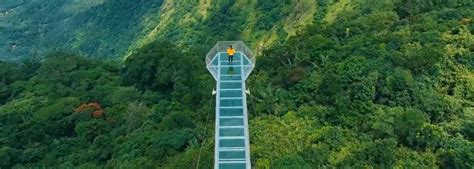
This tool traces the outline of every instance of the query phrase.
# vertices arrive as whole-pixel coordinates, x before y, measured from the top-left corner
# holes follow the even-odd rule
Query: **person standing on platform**
[[[231,44],[227,50],[228,60],[229,64],[232,64],[233,60],[233,55],[234,57],[235,52],[234,48],[232,46]]]

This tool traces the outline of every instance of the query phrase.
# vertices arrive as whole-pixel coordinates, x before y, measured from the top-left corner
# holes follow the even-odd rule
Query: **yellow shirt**
[[[230,55],[234,55],[235,53],[235,52],[234,48],[228,48],[227,50],[227,54]]]

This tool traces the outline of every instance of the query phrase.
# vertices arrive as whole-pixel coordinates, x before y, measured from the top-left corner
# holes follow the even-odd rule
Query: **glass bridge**
[[[245,80],[254,68],[255,62],[254,56],[248,48],[240,41],[221,41],[216,44],[207,55],[206,60],[207,68],[217,82],[216,87],[216,100],[215,153],[215,163],[214,168],[219,169],[251,169],[250,156],[250,150],[248,128],[248,122],[246,98],[246,89]],[[231,44],[236,52],[232,63],[228,63],[228,57],[225,51]]]

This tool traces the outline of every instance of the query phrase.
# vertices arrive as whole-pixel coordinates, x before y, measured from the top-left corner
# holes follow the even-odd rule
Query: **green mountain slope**
[[[474,45],[474,4],[470,1],[395,0],[391,1],[360,0],[320,1],[188,1],[140,1],[148,5],[139,5],[125,0],[107,1],[61,1],[55,6],[37,7],[38,1],[20,1],[7,0],[1,7],[0,31],[23,30],[0,38],[11,48],[2,51],[13,55],[2,55],[12,59],[35,52],[44,60],[28,59],[18,62],[0,62],[0,168],[197,168],[213,168],[214,102],[211,92],[215,82],[203,65],[204,55],[217,40],[243,39],[257,51],[257,65],[247,82],[251,92],[248,97],[250,144],[252,165],[256,168],[474,168]],[[29,11],[46,10],[35,15],[15,19],[11,16]],[[30,35],[36,41],[30,41],[24,33],[29,30],[46,30],[43,35],[34,32]],[[49,24],[34,28],[25,27],[45,22]],[[127,59],[100,59],[123,57]],[[22,40],[12,43],[11,39]]]
[[[1,58],[13,59],[35,55],[42,55],[52,50],[66,50],[79,53],[90,57],[107,58],[119,58],[127,56],[138,48],[157,39],[164,39],[181,45],[185,48],[199,44],[211,45],[219,40],[243,40],[249,43],[255,49],[259,46],[268,46],[278,40],[285,39],[313,21],[319,7],[315,1],[309,0],[293,1],[283,0],[278,2],[241,0],[214,0],[176,1],[172,0],[132,1],[103,0],[97,1],[56,1],[40,2],[29,0],[9,1],[1,6],[3,25],[11,25],[0,30],[5,37],[4,43],[0,49]]]
[[[2,34],[6,36],[7,44],[2,47],[1,53],[2,58],[16,59],[23,57],[40,56],[51,51],[60,50],[65,50],[82,54],[90,57],[107,58],[116,58],[127,51],[128,46],[132,43],[134,38],[139,31],[143,29],[141,25],[141,18],[147,13],[158,12],[162,1],[102,1],[49,1],[45,2],[28,0],[23,0],[22,3],[18,3],[14,6],[6,6],[2,11],[3,15],[2,20],[7,23],[14,26],[0,30]]]

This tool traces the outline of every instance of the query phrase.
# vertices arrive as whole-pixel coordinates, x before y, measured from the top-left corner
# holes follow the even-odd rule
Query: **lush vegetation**
[[[128,47],[134,41],[134,37],[143,29],[142,18],[145,14],[159,11],[163,0],[140,0],[136,1],[114,0],[92,0],[70,1],[39,1],[25,0],[19,1],[9,0],[4,4],[0,4],[0,32],[5,39],[0,49],[0,58],[20,59],[35,56],[42,56],[52,51],[72,50],[86,57],[103,58],[115,58],[119,57],[128,51]],[[2,27],[2,22],[8,23],[8,27]],[[5,5],[3,10],[1,5]]]
[[[202,44],[208,47],[223,39],[248,41],[251,46],[262,44],[268,45],[280,38],[285,39],[288,33],[294,33],[296,28],[311,23],[316,6],[314,1],[299,1],[279,0],[276,4],[269,1],[245,0],[198,0],[194,1],[158,0],[137,0],[133,1],[121,0],[83,0],[79,1],[67,0],[61,1],[7,0],[0,4],[0,53],[0,59],[17,60],[34,56],[41,57],[53,51],[73,51],[85,57],[100,58],[121,58],[158,39],[163,39],[184,46],[198,46]]]
[[[363,5],[339,16],[333,24],[317,23],[284,43],[264,51],[250,82],[254,92],[251,100],[254,105],[254,118],[251,122],[253,137],[252,157],[257,160],[256,165],[263,168],[270,166],[277,168],[285,166],[292,168],[312,168],[309,166],[334,166],[338,167],[351,166],[358,168],[370,166],[377,168],[391,167],[424,168],[472,168],[474,164],[473,121],[474,65],[472,33],[474,28],[469,21],[473,11],[460,5],[442,4],[438,6],[419,5],[402,3]]]
[[[474,47],[473,4],[469,2],[395,1],[342,1],[318,1],[320,13],[314,15],[314,23],[288,39],[282,38],[259,54],[256,68],[248,80],[251,93],[248,97],[252,164],[257,168],[303,168],[342,167],[363,168],[474,168]],[[245,34],[246,26],[227,29],[227,25],[247,23],[233,6],[240,2],[223,1],[211,9],[206,24],[188,32],[200,32],[191,39],[183,39],[166,33],[138,46],[125,61],[93,59],[76,54],[55,52],[40,59],[31,58],[18,62],[0,62],[0,168],[47,167],[70,168],[194,168],[199,160],[200,168],[213,168],[213,128],[214,102],[211,92],[215,82],[203,66],[203,57],[211,45],[210,41],[219,37],[235,38],[235,32]],[[285,0],[278,4],[268,4],[262,1],[252,1],[254,7],[260,11],[267,11],[269,15],[253,15],[263,21],[251,29],[267,29],[272,22],[283,17],[278,11],[290,12]],[[174,43],[175,39],[187,43],[201,40],[205,42],[184,47]],[[214,14],[218,12],[236,13],[230,19]],[[161,36],[169,36],[173,42],[167,42]],[[281,29],[276,34],[286,35]],[[222,23],[214,23],[221,19]]]
[[[85,168],[104,166],[130,168],[182,165],[192,165],[202,142],[212,137],[212,132],[202,130],[204,117],[212,112],[209,106],[212,81],[201,67],[196,67],[191,63],[198,62],[198,58],[182,54],[170,43],[152,43],[145,47],[125,62],[122,68],[121,63],[89,59],[70,54],[58,53],[46,57],[42,62],[26,61],[20,66],[8,63],[1,63],[1,104],[0,112],[1,126],[0,135],[1,141],[0,168],[42,166],[57,166],[61,168],[77,166]],[[212,166],[212,144],[205,142],[205,153],[202,154],[202,166]],[[98,107],[90,103],[99,103]],[[98,115],[93,113],[99,111]]]

